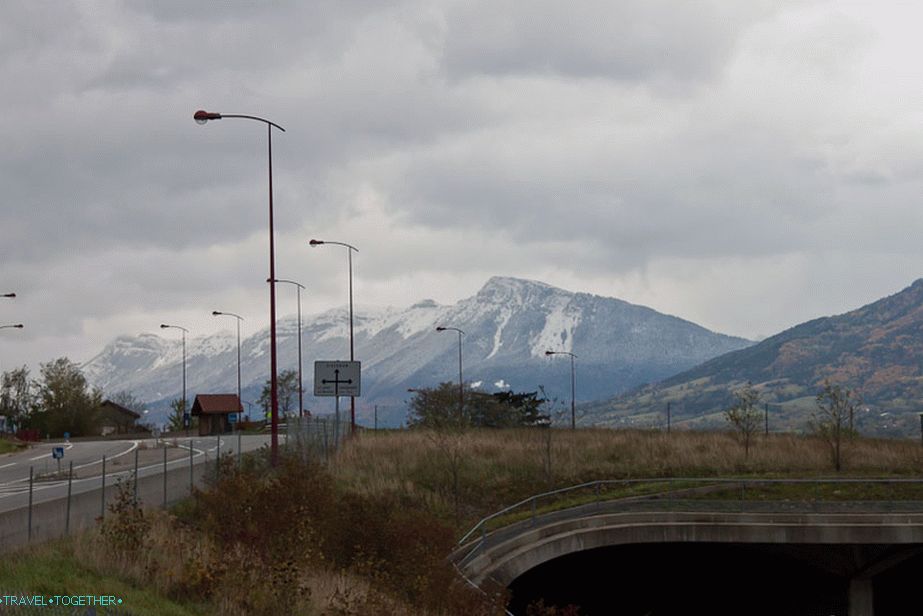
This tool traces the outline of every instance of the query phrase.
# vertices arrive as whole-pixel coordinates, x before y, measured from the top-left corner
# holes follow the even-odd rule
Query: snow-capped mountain
[[[602,399],[644,383],[659,380],[726,352],[751,345],[750,341],[714,333],[690,322],[616,299],[566,291],[543,283],[495,276],[474,296],[448,306],[425,300],[403,309],[357,310],[354,322],[356,359],[362,361],[362,397],[356,402],[361,423],[369,423],[374,405],[379,405],[379,423],[397,425],[404,418],[408,388],[430,386],[458,379],[458,339],[455,331],[436,332],[437,325],[463,329],[463,367],[465,381],[490,391],[507,386],[516,391],[535,391],[541,386],[551,398],[570,399],[570,370],[568,357],[546,357],[547,350],[572,352],[577,356],[577,400]],[[181,395],[182,342],[146,334],[135,337],[120,336],[83,367],[88,380],[109,393],[126,390],[160,408]],[[215,336],[187,339],[187,395],[190,400],[198,393],[236,391],[237,363],[235,334],[223,333]],[[305,407],[324,414],[333,408],[333,400],[313,398],[313,361],[348,358],[348,323],[346,309],[336,309],[302,319]],[[241,358],[245,400],[255,401],[269,373],[269,329],[242,340]],[[279,370],[297,369],[297,319],[293,316],[278,320],[277,341]]]

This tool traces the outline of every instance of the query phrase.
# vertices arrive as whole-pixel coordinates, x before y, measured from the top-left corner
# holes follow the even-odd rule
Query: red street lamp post
[[[270,382],[271,414],[271,462],[274,467],[278,461],[278,403],[277,378],[276,323],[275,284],[273,209],[272,150],[272,128],[285,132],[284,128],[266,119],[257,116],[238,114],[222,114],[200,110],[195,112],[194,118],[197,123],[204,124],[212,120],[219,120],[225,118],[237,118],[253,120],[264,123],[267,127],[268,147],[269,205],[269,258],[270,302],[270,352],[271,374]]]

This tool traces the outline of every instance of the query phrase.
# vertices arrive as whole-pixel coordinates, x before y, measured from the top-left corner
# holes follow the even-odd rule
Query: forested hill
[[[816,319],[794,327],[750,347],[724,354],[661,382],[588,409],[591,421],[608,424],[633,423],[656,423],[664,418],[667,401],[671,403],[671,414],[679,423],[715,425],[722,421],[721,411],[731,403],[734,391],[749,381],[758,385],[778,427],[797,428],[807,420],[815,396],[826,379],[858,391],[862,398],[861,427],[874,434],[898,434],[916,432],[923,396],[923,280],[918,280],[903,291],[842,315]]]

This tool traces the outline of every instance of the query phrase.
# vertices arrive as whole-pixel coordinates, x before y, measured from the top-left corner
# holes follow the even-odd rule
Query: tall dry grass
[[[230,460],[210,490],[199,492],[176,513],[142,510],[129,484],[121,484],[100,529],[82,536],[77,550],[84,564],[105,577],[114,577],[184,603],[202,604],[210,614],[272,616],[280,613],[339,616],[377,614],[451,616],[498,616],[506,599],[501,592],[487,597],[458,582],[454,569],[445,559],[455,541],[452,528],[433,516],[395,500],[390,492],[362,495],[340,489],[322,466],[287,457],[274,470],[260,462],[237,469]]]
[[[161,596],[181,600],[193,599],[200,609],[224,616],[249,616],[255,613],[282,613],[309,616],[358,616],[369,613],[390,614],[397,616],[417,616],[431,614],[382,592],[363,577],[344,569],[333,568],[319,560],[298,572],[298,593],[293,586],[271,590],[275,597],[259,596],[271,582],[268,578],[256,579],[252,574],[228,575],[227,563],[246,561],[246,554],[241,554],[242,546],[236,546],[233,554],[223,550],[207,537],[179,523],[175,517],[162,511],[151,511],[150,528],[145,537],[143,550],[116,551],[100,532],[87,532],[76,537],[72,552],[80,555],[81,564],[102,576],[120,579],[155,592]]]
[[[656,431],[591,429],[581,430],[513,429],[509,430],[469,430],[447,439],[425,430],[366,433],[348,443],[335,460],[332,471],[336,479],[351,490],[365,494],[392,493],[419,503],[448,519],[453,518],[453,502],[457,495],[465,506],[455,520],[461,525],[541,491],[601,479],[668,477],[757,476],[806,477],[834,476],[829,445],[814,437],[789,434],[773,434],[756,438],[747,457],[737,435],[728,432]],[[923,449],[918,442],[859,438],[844,442],[844,467],[839,476],[912,476],[923,471]],[[453,470],[460,479],[457,490],[450,480]],[[452,457],[460,458],[460,469],[451,468]]]

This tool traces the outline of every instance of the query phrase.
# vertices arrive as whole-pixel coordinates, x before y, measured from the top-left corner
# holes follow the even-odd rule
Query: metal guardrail
[[[731,478],[692,478],[676,477],[605,480],[593,481],[541,493],[522,500],[483,518],[462,536],[456,544],[461,550],[476,534],[480,533],[480,540],[460,561],[461,566],[470,559],[487,540],[487,527],[492,521],[528,508],[533,526],[536,521],[540,504],[552,503],[561,496],[583,491],[592,491],[592,499],[573,507],[584,506],[589,503],[624,503],[626,511],[684,511],[727,510],[757,512],[837,512],[850,511],[923,512],[923,479],[893,478],[809,478],[787,479]],[[825,485],[831,486],[868,485],[909,485],[921,487],[917,500],[907,499],[884,500],[878,499],[840,500],[819,497],[818,490]],[[815,485],[814,498],[806,500],[780,499],[755,500],[751,497],[761,488],[785,485]],[[709,500],[700,497],[715,490],[738,489],[738,499]],[[627,493],[629,489],[636,486],[667,487],[662,489],[636,494]],[[622,487],[623,491],[609,499],[603,499],[603,489],[612,486]]]

